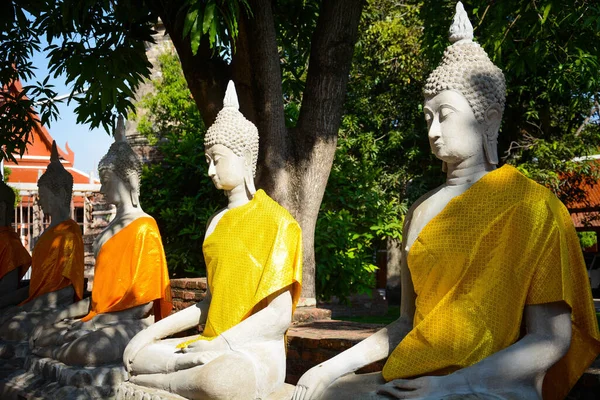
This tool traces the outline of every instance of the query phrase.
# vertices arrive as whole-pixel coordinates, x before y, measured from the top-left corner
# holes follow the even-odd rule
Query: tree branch
[[[305,90],[297,127],[303,133],[297,144],[301,149],[300,154],[311,154],[303,149],[312,148],[318,139],[335,141],[338,133],[348,78],[363,2],[362,0],[330,0],[322,2],[319,18],[313,37]]]
[[[192,54],[189,36],[183,37],[183,31],[185,12],[179,12],[184,3],[183,1],[172,1],[150,0],[148,3],[152,10],[160,16],[179,56],[184,74],[190,90],[204,121],[206,127],[211,125],[222,107],[222,103],[227,83],[230,77],[230,69],[226,62],[218,57],[214,57],[207,38],[203,39],[196,55]]]

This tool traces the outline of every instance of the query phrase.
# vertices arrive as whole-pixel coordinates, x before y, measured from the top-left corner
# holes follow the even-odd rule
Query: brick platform
[[[197,303],[197,302],[205,298],[207,285],[205,276],[200,278],[193,278],[171,279],[171,283],[173,306],[173,312],[181,310]]]
[[[287,370],[286,383],[296,384],[301,375],[312,367],[331,358],[368,337],[383,327],[383,325],[375,324],[361,324],[352,322],[332,320],[325,320],[295,325],[288,330]],[[385,360],[364,367],[357,372],[362,373],[382,370]]]

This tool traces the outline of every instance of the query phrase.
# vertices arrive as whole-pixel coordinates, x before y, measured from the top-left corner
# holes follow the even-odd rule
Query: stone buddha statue
[[[224,191],[228,199],[227,207],[219,211],[209,219],[202,250],[206,261],[208,290],[205,299],[154,324],[134,337],[126,348],[123,360],[130,375],[130,381],[119,389],[117,397],[124,399],[156,394],[169,392],[178,398],[201,399],[249,399],[285,396],[285,335],[300,294],[302,253],[300,227],[288,212],[261,190],[256,191],[253,180],[258,153],[258,130],[240,112],[234,85],[230,81],[224,100],[224,106],[205,135],[205,149],[209,175],[217,188]],[[201,324],[206,324],[201,337],[167,338]]]
[[[71,366],[96,366],[113,363],[121,363],[125,347],[131,338],[141,330],[170,313],[172,306],[169,280],[165,256],[158,227],[154,219],[143,211],[139,201],[140,179],[142,163],[126,141],[124,123],[121,116],[115,134],[115,141],[98,165],[102,191],[107,202],[116,206],[116,216],[96,238],[93,245],[96,258],[94,281],[91,298],[84,299],[49,315],[39,324],[29,342],[34,355],[55,359]]]
[[[2,296],[0,307],[18,303],[17,306],[5,309],[0,316],[0,338],[8,340],[25,340],[35,325],[48,311],[71,304],[75,300],[80,300],[83,296],[84,272],[84,254],[81,230],[77,223],[69,217],[73,183],[73,177],[61,164],[55,142],[53,142],[50,162],[45,172],[38,180],[39,196],[40,204],[45,214],[50,216],[51,222],[37,242],[33,249],[30,286],[16,290],[11,296]]]
[[[472,41],[474,31],[460,2],[449,34],[452,45],[447,48],[440,64],[426,80],[424,109],[432,151],[444,164],[446,183],[421,197],[409,211],[405,220],[403,237],[401,318],[355,346],[307,371],[298,381],[293,400],[346,398],[359,399],[564,399],[578,378],[600,352],[599,335],[590,289],[579,243],[566,208],[550,191],[527,178],[509,164],[498,168],[497,137],[505,101],[505,82],[502,72],[491,62],[483,49]],[[360,375],[353,374],[358,368],[388,357],[382,372]]]
[[[31,265],[31,257],[29,253],[22,244],[17,234],[11,226],[11,222],[14,210],[15,195],[11,187],[4,183],[2,175],[2,171],[0,171],[0,292],[3,296],[13,294],[19,287],[19,282]]]

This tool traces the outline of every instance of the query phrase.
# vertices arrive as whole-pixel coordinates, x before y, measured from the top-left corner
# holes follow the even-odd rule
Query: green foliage
[[[15,194],[15,198],[14,207],[16,208],[20,202],[21,201],[21,197],[18,190],[16,188],[12,187],[11,188]],[[7,182],[10,175],[11,175],[12,171],[11,169],[5,166],[3,168],[3,178],[5,182]]]
[[[318,218],[315,240],[315,253],[317,268],[317,294],[324,299],[334,295],[344,298],[353,293],[367,292],[374,287],[374,256],[378,249],[385,249],[387,238],[401,239],[402,224],[407,208],[407,197],[417,197],[434,182],[418,179],[431,156],[420,110],[423,64],[420,48],[421,23],[418,17],[418,2],[395,2],[387,0],[370,0],[363,13],[348,88],[348,93],[334,162]],[[436,162],[432,168],[439,168]]]
[[[33,53],[40,50],[39,31],[33,27],[31,13],[35,12],[35,1],[28,2],[24,5],[14,0],[3,1],[0,7],[0,82],[2,100],[0,107],[0,158],[9,159],[16,162],[15,154],[23,155],[27,143],[31,141],[31,133],[39,120],[45,125],[50,125],[51,121],[57,117],[58,109],[55,103],[47,101],[58,94],[53,90],[53,85],[48,84],[48,79],[25,87],[19,95],[12,95],[8,89],[10,84],[19,79],[32,79],[35,67],[30,60]],[[39,113],[33,110],[33,106],[36,102],[40,102]]]
[[[581,232],[577,232],[577,235],[579,239],[582,250],[593,246],[597,243],[597,237],[596,232],[590,231],[585,231]]]
[[[141,200],[145,210],[156,219],[160,229],[167,258],[167,265],[172,276],[201,276],[206,272],[202,252],[202,244],[208,219],[224,201],[222,194],[217,191],[207,175],[203,141],[205,128],[182,73],[180,64],[176,56],[171,54],[163,54],[159,59],[163,78],[153,82],[157,92],[144,97],[138,107],[145,112],[139,119],[138,130],[156,144],[163,157],[161,161],[144,167],[142,178]]]
[[[600,91],[600,3],[590,0],[564,2],[556,0],[490,2],[486,0],[463,1],[475,28],[476,39],[505,74],[507,85],[507,102],[499,144],[499,151],[505,161],[519,166],[527,175],[551,188],[563,201],[578,200],[577,182],[595,182],[598,173],[584,163],[575,163],[570,161],[575,157],[596,153],[600,137],[600,107],[598,103]],[[424,20],[424,48],[429,59],[436,65],[448,43],[446,36],[454,12],[455,0],[425,0],[421,14]]]
[[[40,50],[40,37],[44,37],[49,45],[49,71],[55,77],[64,73],[72,91],[68,101],[76,101],[77,122],[88,124],[93,128],[102,125],[107,132],[114,130],[115,114],[125,114],[134,107],[130,100],[139,84],[148,76],[151,66],[145,54],[145,42],[152,42],[152,24],[156,22],[156,16],[152,15],[143,0],[104,1],[100,0],[23,1],[9,0],[0,4],[0,86],[5,88],[17,79],[31,79],[35,68],[31,60],[33,53]],[[54,101],[48,101],[58,95],[48,83],[50,75],[42,81],[26,86],[18,96],[12,96],[3,91],[4,101],[0,107],[0,148],[6,145],[1,157],[14,160],[13,152],[22,155],[31,139],[30,133],[38,119],[45,126],[58,117],[58,109]],[[39,109],[39,114],[32,109],[35,104]]]
[[[187,10],[184,23],[183,32],[183,38],[189,35],[192,53],[196,56],[202,37],[206,35],[209,41],[210,48],[223,57],[231,57],[233,51],[235,51],[235,41],[238,35],[238,20],[241,8],[250,16],[251,10],[246,0],[187,0],[182,8]]]

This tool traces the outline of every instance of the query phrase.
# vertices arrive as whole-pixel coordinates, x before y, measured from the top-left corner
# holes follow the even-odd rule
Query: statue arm
[[[78,318],[82,317],[89,313],[91,299],[88,297],[72,304],[67,307],[56,312],[51,314],[48,318],[51,319],[51,322],[57,322],[64,319]]]
[[[293,400],[303,400],[318,399],[321,395],[334,381],[342,376],[353,372],[365,366],[389,356],[390,353],[412,329],[412,320],[402,316],[399,319],[347,350],[307,371],[299,380],[295,390]]]
[[[565,355],[570,347],[571,337],[571,315],[570,308],[563,302],[526,306],[525,311],[527,334],[520,340],[507,348],[488,357],[475,365],[456,372],[456,374],[463,375],[470,386],[477,389],[481,387],[488,388],[497,386],[500,381],[504,387],[512,382],[520,382],[527,381],[534,382],[536,387],[541,387],[546,371]]]
[[[562,302],[526,306],[525,313],[527,333],[521,340],[473,365],[446,376],[427,376],[415,379],[400,379],[392,381],[381,387],[380,393],[403,399],[409,391],[413,395],[436,398],[453,393],[496,393],[500,394],[509,392],[519,393],[524,397],[527,390],[538,392],[531,397],[540,397],[542,384],[546,371],[565,355],[569,348],[571,340],[571,319],[569,306]]]
[[[75,292],[72,285],[68,285],[67,287],[51,292],[40,295],[22,306],[20,310],[28,312],[31,311],[36,311],[48,308],[54,308],[68,303],[72,303]]]
[[[153,309],[154,302],[150,300],[150,302],[120,311],[110,312],[99,314],[93,317],[92,320],[94,324],[98,324],[107,325],[122,322],[120,321],[142,319],[148,317]]]
[[[5,295],[0,298],[0,309],[11,306],[15,306],[28,298],[29,294],[29,289],[27,286],[18,289],[9,294]]]
[[[137,334],[133,338],[128,344],[123,355],[123,361],[127,370],[131,371],[134,361],[141,350],[154,343],[166,337],[186,330],[197,326],[205,321],[209,309],[212,296],[208,289],[205,298],[201,301],[194,305],[177,312],[151,325]]]
[[[267,306],[221,334],[231,349],[237,349],[253,343],[276,340],[280,340],[284,335],[288,328],[292,319],[292,298],[290,289],[288,287],[275,294],[274,298]]]

